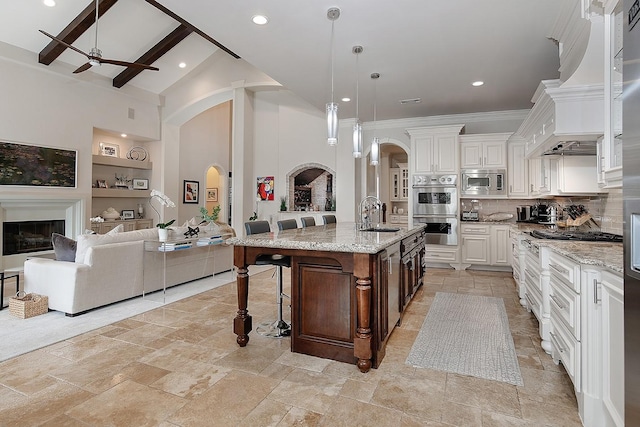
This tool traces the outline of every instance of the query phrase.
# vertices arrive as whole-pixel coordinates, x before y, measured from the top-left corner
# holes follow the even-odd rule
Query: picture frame
[[[109,188],[108,185],[107,181],[103,179],[98,179],[97,182],[97,188],[105,188],[105,189]]]
[[[123,220],[134,219],[135,219],[135,211],[133,210],[122,210],[121,213],[121,217]]]
[[[183,203],[188,204],[195,204],[199,203],[199,181],[183,180]]]
[[[119,156],[119,146],[118,144],[102,142],[100,144],[100,155],[105,156],[118,158]]]
[[[211,202],[218,202],[218,188],[207,188],[206,191],[206,201]]]
[[[78,151],[54,147],[34,145],[4,140],[0,140],[0,186],[59,187],[76,188],[77,164]]]
[[[132,185],[134,190],[148,190],[149,186],[149,180],[147,179],[138,179],[134,178],[133,181]]]

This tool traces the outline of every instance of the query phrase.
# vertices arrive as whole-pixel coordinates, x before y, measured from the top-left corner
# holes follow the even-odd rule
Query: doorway
[[[212,165],[207,169],[205,183],[206,183],[204,205],[209,213],[209,215],[216,206],[220,206],[220,210],[218,218],[218,222],[224,222],[227,220],[228,214],[226,207],[227,205],[226,201],[227,185],[226,175],[220,166]]]

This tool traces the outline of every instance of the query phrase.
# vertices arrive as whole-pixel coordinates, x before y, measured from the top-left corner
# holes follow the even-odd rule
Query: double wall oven
[[[426,225],[426,244],[458,245],[457,237],[458,219],[458,200],[457,175],[413,175],[413,219],[415,225]]]

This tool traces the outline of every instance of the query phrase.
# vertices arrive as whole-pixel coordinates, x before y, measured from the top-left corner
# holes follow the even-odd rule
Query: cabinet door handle
[[[555,295],[550,295],[550,297],[558,307],[558,308],[562,310],[565,309],[565,306],[561,305],[559,301]]]
[[[525,294],[525,298],[528,304],[529,308],[532,308],[534,305],[529,296],[526,292]]]
[[[593,279],[594,289],[594,293],[593,298],[594,296],[594,304],[596,304],[596,305],[601,302],[601,300],[598,295],[598,287],[599,283],[597,279]]]
[[[558,272],[562,274],[566,274],[567,275],[569,274],[569,270],[567,270],[554,264],[551,264],[550,262],[549,266]]]
[[[559,341],[554,333],[550,332],[550,335],[553,340],[555,343],[558,349],[559,352],[563,354],[566,349],[560,345],[560,341]]]

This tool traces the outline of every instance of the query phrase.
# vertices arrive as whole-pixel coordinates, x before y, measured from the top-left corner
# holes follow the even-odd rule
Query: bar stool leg
[[[283,266],[276,266],[277,286],[277,320],[260,324],[256,329],[256,332],[264,336],[276,338],[280,338],[290,336],[291,332],[291,326],[283,318],[283,296],[285,295],[283,292]]]

